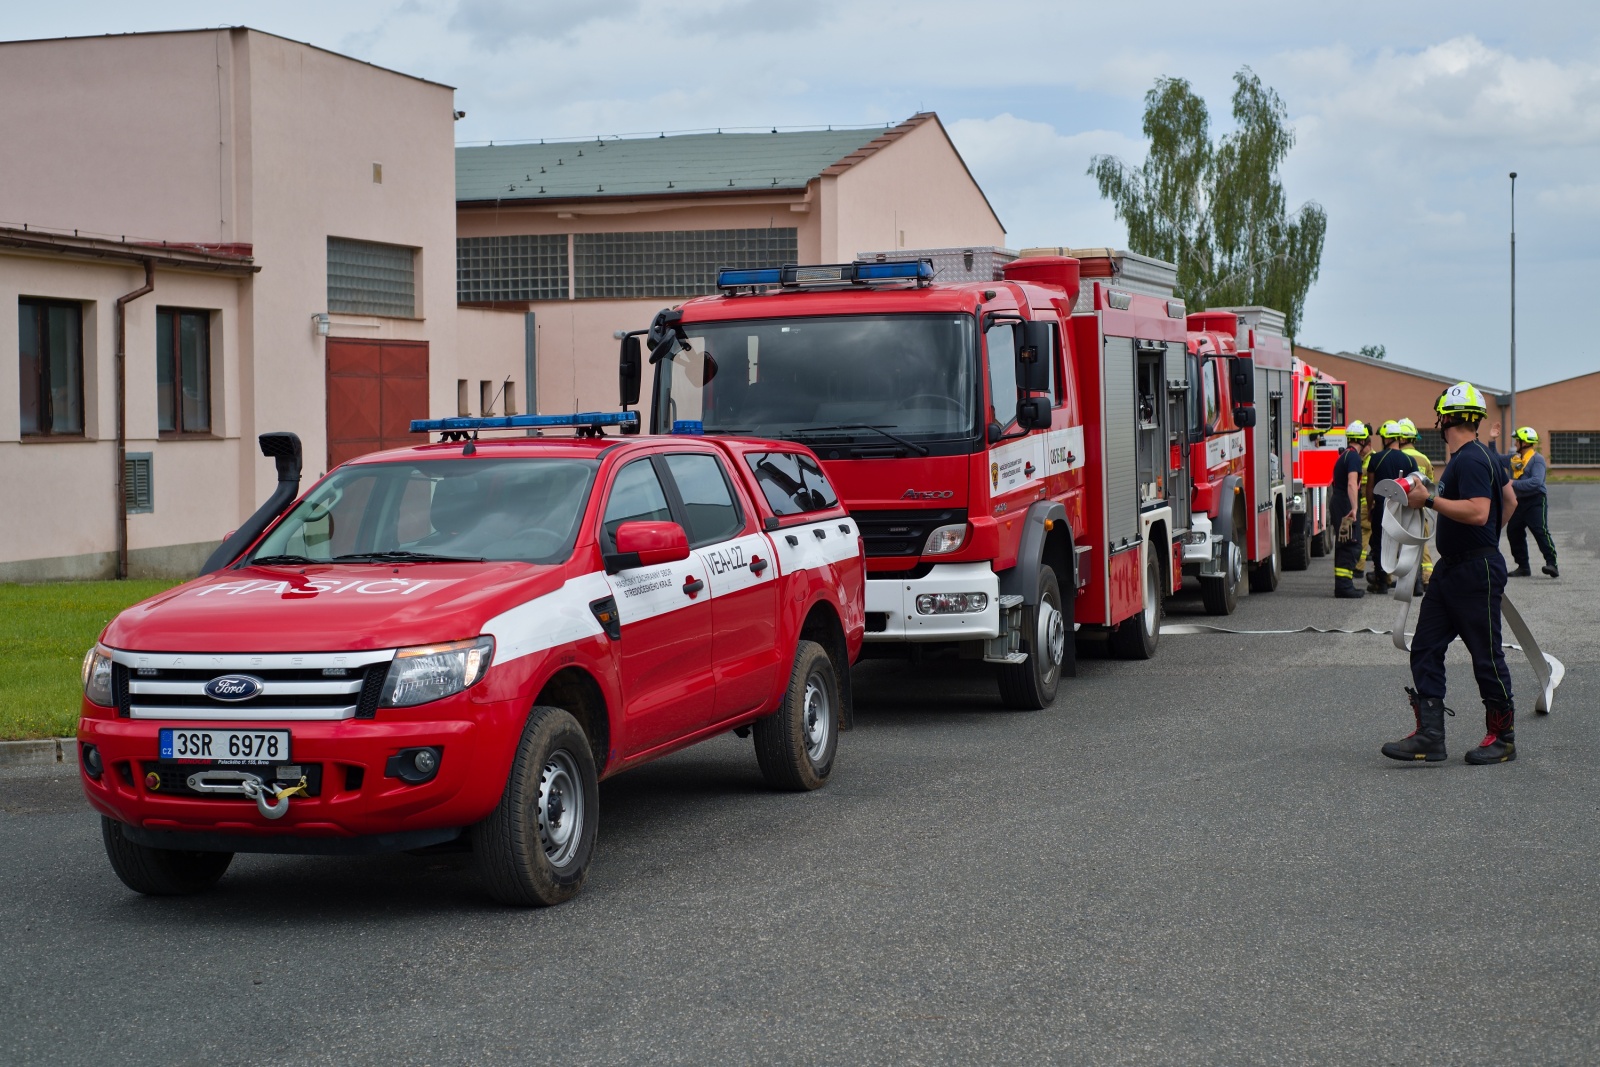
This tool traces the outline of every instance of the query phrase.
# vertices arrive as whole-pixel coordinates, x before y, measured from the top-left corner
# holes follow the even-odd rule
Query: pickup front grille
[[[264,721],[268,720],[305,721],[371,718],[375,713],[394,650],[337,654],[207,655],[151,654],[114,650],[113,687],[121,716],[138,719]],[[205,693],[208,682],[226,675],[245,675],[260,683],[260,692],[247,700],[219,700]]]
[[[875,557],[916,556],[920,554],[931,531],[940,526],[967,522],[966,509],[917,509],[913,510],[860,510],[851,512],[851,517],[856,521],[869,558]]]

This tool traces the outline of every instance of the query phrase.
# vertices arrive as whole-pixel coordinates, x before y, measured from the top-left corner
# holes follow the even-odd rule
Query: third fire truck
[[[1053,701],[1061,675],[1074,673],[1075,641],[1104,641],[1117,656],[1147,659],[1157,647],[1163,598],[1181,581],[1176,537],[1188,528],[1188,479],[1174,421],[1184,406],[1167,381],[1187,377],[1185,307],[1175,300],[1119,287],[1107,269],[1082,280],[1080,258],[1044,255],[1007,262],[994,279],[935,285],[932,263],[919,259],[722,271],[717,295],[690,300],[623,339],[621,374],[624,403],[637,402],[644,370],[650,370],[650,431],[713,435],[752,432],[811,445],[862,532],[868,556],[866,636],[869,651],[913,656],[945,654],[993,666],[1006,704],[1037,709]]]

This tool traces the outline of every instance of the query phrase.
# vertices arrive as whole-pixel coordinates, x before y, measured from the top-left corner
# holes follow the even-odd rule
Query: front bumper
[[[484,818],[500,800],[520,726],[519,701],[476,702],[460,694],[416,708],[381,710],[381,718],[301,722],[167,721],[121,718],[111,709],[85,703],[77,740],[98,747],[103,771],[99,779],[90,777],[79,759],[80,775],[88,802],[105,816],[172,841],[173,835],[194,834],[197,848],[202,837],[227,838],[237,851],[345,851],[338,843],[362,849],[355,839],[415,840],[427,832],[464,828]],[[160,728],[289,729],[294,764],[320,768],[319,795],[292,797],[288,812],[270,821],[243,797],[174,795],[146,783],[148,765],[160,763]],[[415,785],[384,774],[389,758],[405,748],[430,747],[441,749],[440,767],[432,779]],[[322,840],[327,847],[291,846],[285,839]],[[185,764],[199,771],[207,764]]]
[[[865,639],[870,642],[910,642],[991,639],[1001,634],[998,577],[987,562],[937,564],[923,577],[912,579],[875,579],[869,575],[866,585],[866,610],[869,622]],[[984,611],[947,615],[919,615],[916,610],[916,597],[926,593],[964,593],[981,592],[987,594],[988,602]]]

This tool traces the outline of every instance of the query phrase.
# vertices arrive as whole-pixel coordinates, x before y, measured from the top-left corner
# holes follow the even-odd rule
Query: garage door
[[[328,469],[359,455],[416,443],[421,439],[409,433],[409,420],[428,417],[428,342],[371,341],[328,338],[326,344]]]

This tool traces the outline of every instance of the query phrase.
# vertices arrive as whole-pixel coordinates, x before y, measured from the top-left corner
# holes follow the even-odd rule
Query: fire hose
[[[1434,539],[1436,522],[1431,512],[1406,506],[1407,481],[1385,480],[1372,487],[1374,494],[1384,499],[1380,565],[1398,581],[1391,594],[1398,603],[1395,625],[1387,630],[1367,627],[1352,629],[1305,626],[1297,629],[1254,630],[1233,629],[1210,624],[1180,623],[1161,626],[1162,634],[1192,634],[1211,633],[1248,635],[1323,634],[1362,634],[1390,636],[1397,650],[1410,652],[1410,636],[1406,628],[1424,546]],[[1524,652],[1540,689],[1534,711],[1547,715],[1552,708],[1554,692],[1564,678],[1565,668],[1563,662],[1543,651],[1508,593],[1502,596],[1501,610],[1503,621],[1509,626],[1519,643],[1502,643],[1502,648]],[[1432,489],[1432,484],[1419,473],[1408,477]]]

